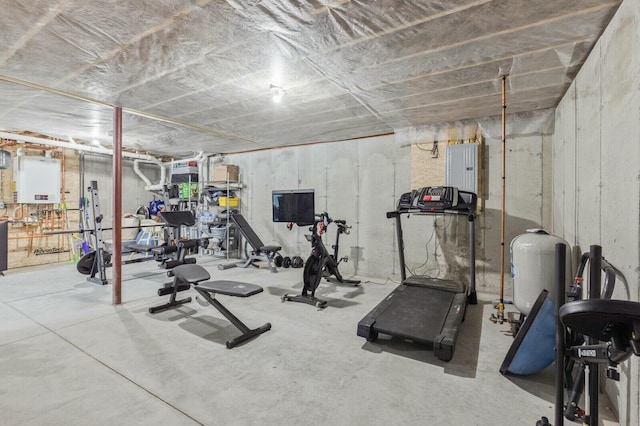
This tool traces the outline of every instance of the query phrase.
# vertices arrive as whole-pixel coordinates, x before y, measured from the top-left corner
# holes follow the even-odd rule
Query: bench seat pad
[[[266,253],[273,253],[277,252],[282,249],[281,248],[280,246],[270,245],[266,246],[260,247],[260,251]]]
[[[192,264],[181,264],[173,268],[173,273],[176,278],[181,281],[193,284],[210,279],[209,273],[202,267],[198,265]]]
[[[263,291],[263,288],[257,285],[253,284],[234,281],[219,280],[215,281],[210,281],[199,283],[196,288],[198,290],[203,290],[212,293],[240,297],[248,297]]]

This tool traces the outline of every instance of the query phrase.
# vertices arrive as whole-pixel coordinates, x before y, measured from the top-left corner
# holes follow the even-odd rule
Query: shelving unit
[[[185,190],[183,185],[188,185],[189,188],[198,183],[189,181],[188,182],[180,183],[174,183],[166,185],[165,194],[165,203],[169,211],[192,211],[195,215],[198,205],[198,196],[193,196],[191,189],[186,190],[188,195],[184,197]]]
[[[200,204],[198,218],[199,227],[201,235],[219,238],[224,241],[223,245],[224,257],[230,259],[230,253],[235,251],[235,257],[239,257],[240,253],[240,235],[231,222],[230,217],[232,209],[239,209],[239,198],[235,197],[232,199],[238,199],[238,205],[232,206],[230,194],[234,193],[242,189],[242,184],[237,181],[232,181],[227,179],[226,181],[210,181],[202,183],[200,191],[200,199],[205,199],[202,195],[204,191],[225,193],[225,197],[218,195],[217,200],[209,204],[204,202]],[[226,199],[226,205],[220,205],[220,198]],[[222,230],[222,235],[220,235],[220,230]]]
[[[164,199],[166,211],[191,211],[195,217],[199,203],[199,190],[200,186],[196,175],[193,180],[190,174],[184,174],[189,177],[186,180],[168,183],[164,187]],[[199,233],[197,225],[196,227],[185,227],[181,230],[182,234],[185,238],[199,238]]]
[[[177,183],[172,183],[165,186],[165,204],[169,211],[191,211],[196,218],[196,226],[185,230],[183,234],[189,238],[215,238],[221,241],[221,250],[217,250],[212,246],[199,254],[223,256],[228,259],[233,252],[239,257],[240,237],[230,219],[231,209],[239,209],[239,200],[234,194],[242,189],[242,184],[236,180],[238,175],[237,166],[225,166],[234,171],[232,177],[226,169],[226,179],[220,180],[215,180],[216,176],[223,177],[214,171],[214,180],[208,181],[194,175],[191,164],[186,166],[174,167],[181,171],[175,174],[183,176]],[[236,205],[231,205],[230,200],[238,200]],[[219,203],[224,199],[224,204]],[[193,190],[197,185],[197,191]],[[213,198],[211,194],[217,194]],[[228,197],[233,194],[233,198]]]

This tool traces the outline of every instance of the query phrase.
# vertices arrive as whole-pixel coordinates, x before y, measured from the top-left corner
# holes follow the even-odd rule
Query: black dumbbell
[[[303,259],[299,256],[295,256],[292,258],[292,262],[291,266],[294,268],[299,268],[303,267],[304,263]]]

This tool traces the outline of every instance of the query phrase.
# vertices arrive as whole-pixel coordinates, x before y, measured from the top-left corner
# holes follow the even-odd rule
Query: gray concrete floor
[[[371,344],[356,335],[356,323],[397,286],[386,279],[364,279],[359,287],[337,286],[323,282],[316,293],[330,302],[325,309],[280,300],[281,294],[301,291],[302,269],[281,269],[276,275],[263,268],[217,270],[217,261],[202,257],[199,261],[215,279],[228,279],[260,284],[266,291],[247,299],[219,296],[219,300],[251,328],[271,321],[272,330],[241,346],[228,351],[224,342],[239,332],[214,308],[194,302],[151,316],[147,309],[164,301],[155,291],[168,277],[152,262],[123,266],[123,305],[111,306],[112,287],[90,283],[69,264],[8,271],[0,280],[0,425],[301,425],[534,425],[541,415],[553,417],[552,367],[529,377],[503,377],[498,370],[512,341],[508,326],[489,322],[494,296],[479,294],[479,304],[469,307],[453,359],[449,363],[438,360],[427,347],[383,337]]]

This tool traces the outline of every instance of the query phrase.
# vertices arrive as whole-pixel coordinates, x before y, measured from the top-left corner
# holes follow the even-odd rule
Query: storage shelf
[[[240,251],[240,240],[235,228],[230,219],[230,213],[233,209],[239,211],[240,206],[231,206],[216,204],[210,204],[206,207],[218,213],[214,220],[199,220],[200,233],[210,235],[221,228],[224,228],[225,240],[224,248],[222,250],[226,259],[230,259],[229,254],[233,251],[239,259]],[[244,186],[241,182],[233,180],[212,180],[200,182],[201,191],[218,191],[225,192],[228,197],[232,191],[238,191],[242,190]]]
[[[238,190],[243,188],[243,184],[241,182],[233,181],[209,181],[207,182],[202,182],[203,186],[207,188],[232,189],[236,189]]]

